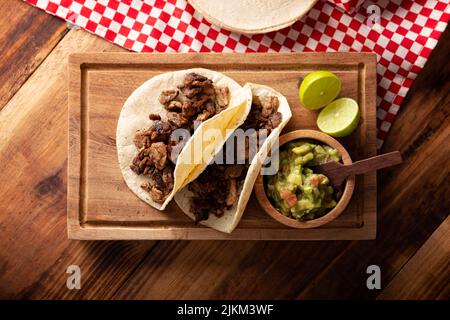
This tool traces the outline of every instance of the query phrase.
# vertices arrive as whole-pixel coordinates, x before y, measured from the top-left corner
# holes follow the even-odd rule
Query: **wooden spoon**
[[[332,161],[319,165],[313,167],[314,172],[321,173],[328,177],[332,186],[340,186],[342,183],[348,176],[361,174],[399,164],[403,161],[399,150],[385,154],[376,156],[355,162],[349,165],[344,165],[338,162]]]

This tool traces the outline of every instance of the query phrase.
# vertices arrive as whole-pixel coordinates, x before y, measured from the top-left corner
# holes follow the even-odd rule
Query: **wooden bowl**
[[[290,227],[297,228],[315,228],[323,225],[333,220],[343,212],[349,203],[355,187],[355,177],[353,176],[349,177],[345,183],[343,194],[335,207],[330,212],[319,218],[311,220],[301,221],[287,217],[273,207],[266,194],[263,179],[263,175],[259,175],[255,184],[255,193],[258,201],[262,208],[273,218],[279,222]],[[296,130],[283,135],[279,138],[279,147],[290,141],[301,139],[306,139],[315,140],[338,150],[342,157],[343,164],[351,164],[352,161],[346,149],[335,139],[321,132],[312,130]]]

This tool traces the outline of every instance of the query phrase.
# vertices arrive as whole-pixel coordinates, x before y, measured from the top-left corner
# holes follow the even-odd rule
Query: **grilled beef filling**
[[[190,191],[194,194],[191,200],[191,204],[190,211],[194,214],[196,222],[208,219],[211,214],[221,217],[226,209],[230,209],[238,200],[239,196],[239,187],[245,178],[252,159],[248,158],[250,154],[254,155],[256,152],[250,153],[248,139],[246,136],[245,150],[236,150],[236,145],[234,152],[236,156],[235,163],[238,163],[238,157],[244,157],[239,160],[245,160],[245,164],[218,164],[214,163],[208,166],[197,179],[190,183],[188,187]],[[256,97],[253,98],[251,110],[246,120],[240,128],[244,130],[252,129],[256,130],[255,134],[257,139],[263,131],[266,137],[281,123],[282,117],[281,113],[277,111],[279,106],[279,99],[275,96],[270,96],[261,101]],[[225,150],[221,153],[226,154]]]
[[[176,89],[163,90],[158,99],[168,112],[166,121],[162,121],[159,114],[150,114],[149,118],[152,122],[149,128],[137,131],[134,138],[134,144],[139,149],[130,166],[136,174],[148,176],[150,180],[140,186],[148,192],[154,202],[163,203],[174,187],[174,178],[173,174],[175,165],[174,161],[170,156],[175,148],[179,152],[187,141],[175,141],[171,139],[171,135],[174,130],[181,128],[188,129],[192,135],[194,128],[194,121],[202,122],[212,117],[216,114],[227,108],[230,98],[230,93],[228,87],[215,87],[212,81],[206,77],[195,73],[190,73],[185,76],[183,84]]]

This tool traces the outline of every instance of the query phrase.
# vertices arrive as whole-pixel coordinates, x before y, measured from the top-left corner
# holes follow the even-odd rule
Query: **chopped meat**
[[[149,171],[149,176],[153,185],[155,185],[162,189],[163,187],[162,171],[159,170],[154,167]]]
[[[144,146],[146,137],[147,139],[149,138],[145,135],[144,131],[138,130],[135,134],[133,141],[133,142],[138,149],[140,149]]]
[[[264,102],[261,104],[260,100],[256,97],[253,97],[252,108],[247,118],[242,126],[244,130],[252,128],[258,130],[270,130],[280,125],[282,119],[282,115],[277,110],[279,106],[279,99],[275,96],[270,96],[265,98]],[[267,134],[271,132],[267,132]]]
[[[166,122],[165,122],[158,120],[154,120],[152,124],[150,130],[151,128],[151,140],[154,142],[163,141],[167,141],[172,133],[172,129],[170,125]]]
[[[278,109],[279,105],[279,101],[277,97],[275,96],[267,96],[262,102],[262,108],[261,115],[266,118],[268,117]]]
[[[149,117],[149,119],[154,121],[155,120],[161,120],[161,116],[157,114],[150,114]]]
[[[201,121],[201,122],[205,121],[211,117],[212,115],[211,113],[205,110],[204,112],[198,115],[196,119],[197,121]]]
[[[131,165],[130,166],[131,170],[135,172],[135,173],[139,175],[140,174],[142,173],[139,167],[140,161],[142,160],[140,160],[138,155],[134,157]]]
[[[166,108],[168,111],[175,112],[181,112],[182,110],[182,103],[180,101],[172,100],[174,101],[170,101],[166,106]]]
[[[168,166],[162,171],[155,168],[150,169],[150,167],[146,167],[150,181],[141,184],[141,188],[149,192],[150,196],[153,201],[160,203],[164,202],[168,194],[172,191],[173,187],[173,167]]]
[[[202,77],[202,79],[194,80],[191,85],[197,87],[201,87],[205,89],[213,87],[212,82],[211,80],[206,78],[207,77]],[[205,79],[207,80],[202,80]]]
[[[196,223],[203,220],[207,220],[209,218],[210,210],[211,212],[211,207],[207,200],[202,199],[198,198],[194,198],[192,203],[191,206],[191,211],[194,215],[194,218]]]
[[[247,132],[244,142],[240,141],[234,145],[235,149],[235,160],[244,162],[246,164],[210,164],[202,173],[198,178],[189,184],[188,188],[194,195],[191,200],[191,206],[190,210],[194,214],[196,221],[208,219],[211,213],[218,217],[223,215],[225,209],[230,209],[238,200],[239,195],[238,191],[238,187],[245,177],[252,157],[255,156],[262,142],[257,139],[266,139],[272,129],[279,126],[283,117],[277,110],[279,106],[279,101],[277,97],[267,97],[262,104],[257,97],[253,97],[253,101],[251,110],[245,122],[240,128],[244,130],[252,129],[256,130],[250,136]],[[210,106],[206,104],[206,111],[211,111]],[[221,154],[226,153],[227,149]],[[218,106],[216,99],[216,107]]]
[[[256,118],[255,111],[252,110],[247,117],[247,118],[244,123],[241,127],[244,130],[251,129],[255,129],[255,131],[258,127],[259,122]]]
[[[228,182],[224,177],[225,165],[219,165],[213,164],[208,166],[202,174],[188,186],[189,190],[193,192],[195,196],[192,198],[191,207],[191,211],[194,215],[196,219],[196,222],[208,219],[210,214],[213,214],[217,216],[222,216],[226,207],[227,207],[226,202],[228,186]]]
[[[217,105],[221,108],[225,108],[228,106],[229,102],[229,94],[230,96],[229,88],[227,87],[216,87],[214,88],[216,99]]]
[[[205,110],[209,112],[212,115],[216,115],[214,114],[218,113],[216,109],[216,107],[212,101],[210,100],[208,100],[205,105]]]
[[[183,114],[174,112],[169,112],[167,116],[168,117],[168,121],[173,127],[180,128],[184,126],[184,125],[188,123],[188,119],[183,116]]]
[[[142,160],[144,157],[148,157],[148,148],[142,148],[138,154],[137,157],[140,159],[138,160]]]
[[[158,203],[163,203],[165,198],[164,192],[155,186],[152,186],[149,191],[151,197],[153,201],[157,202]]]
[[[157,120],[153,122],[151,126],[151,129],[155,131],[159,134],[170,134],[172,130],[169,124],[165,122]]]
[[[257,120],[257,124],[256,128],[263,128],[267,122],[270,115],[268,116],[263,116],[262,112],[254,114],[254,118]]]
[[[149,181],[151,182],[146,182],[142,184],[141,183],[141,188],[147,191],[154,202],[161,203],[163,203],[166,198],[168,193],[170,193],[171,192],[164,188],[164,186],[154,184],[153,181]]]
[[[163,91],[162,91],[158,99],[161,104],[166,105],[173,100],[178,96],[179,92],[178,90],[165,90]]]
[[[162,180],[164,183],[166,188],[171,190],[172,188],[173,190],[174,182],[173,170],[170,169],[172,168],[167,167],[165,168],[164,169],[162,175]]]
[[[155,142],[159,140],[165,140],[155,131],[151,131],[150,138],[150,140]]]
[[[262,105],[259,97],[257,96],[253,96],[252,101],[252,111],[258,111],[258,112],[262,109]]]
[[[212,81],[206,77],[198,74],[196,73],[190,73],[186,75],[184,81],[184,86],[192,86],[207,87],[211,87],[212,85]]]
[[[224,209],[222,208],[217,208],[214,213],[216,217],[220,218],[221,217],[224,215]]]
[[[148,130],[141,131],[137,131],[133,140],[134,143],[137,148],[140,149],[149,147],[152,142],[151,137],[151,129],[146,129]]]
[[[184,117],[188,118],[196,114],[197,110],[193,105],[194,104],[190,101],[184,101],[182,105],[182,110],[181,112]]]
[[[276,128],[280,124],[282,120],[282,116],[280,112],[274,112],[269,118],[267,123],[265,126],[266,129],[272,129]]]
[[[210,99],[210,95],[206,94],[207,93],[203,93],[198,95],[192,99],[192,107],[196,108],[198,110],[202,109],[203,105]]]
[[[167,162],[167,147],[165,143],[161,142],[156,142],[158,143],[153,143],[149,148],[149,160],[151,161],[155,168],[159,170],[163,170],[164,169]]]
[[[231,178],[236,178],[240,177],[243,170],[244,170],[244,166],[242,165],[234,164],[236,165],[228,165],[225,170],[224,175],[226,179]]]
[[[227,172],[228,165],[210,164],[199,177],[188,185],[189,190],[194,194],[191,200],[191,211],[194,215],[197,221],[208,219],[210,214],[213,214],[218,217],[222,216],[225,209],[229,209],[238,199],[238,179],[229,177],[230,173],[233,175],[237,175],[239,170],[234,169],[234,172]],[[245,167],[241,166],[242,168],[241,175]]]
[[[195,188],[191,191],[197,190],[195,192],[206,196],[207,195],[218,196],[226,190],[226,182],[223,178],[224,176],[223,174],[225,169],[225,165],[212,164],[207,167],[199,177],[194,181],[198,188],[193,187]]]
[[[145,182],[141,184],[140,187],[145,190],[148,191],[149,191],[151,187],[149,183],[147,182]]]
[[[200,194],[207,194],[214,191],[216,187],[214,183],[214,181],[207,181],[209,180],[203,181],[199,181],[195,180],[189,185],[189,189],[195,193]]]
[[[145,167],[146,167],[147,164],[149,159],[147,156],[146,158],[142,159],[139,163],[139,168],[141,172],[143,172]]]
[[[226,201],[226,205],[228,206],[232,206],[237,200],[237,194],[238,190],[237,187],[237,183],[236,179],[229,179],[228,181],[228,185]]]
[[[182,86],[179,87],[179,88],[184,96],[185,95],[187,98],[191,99],[195,96],[201,92],[210,88],[212,88],[212,81],[206,77],[195,73],[190,73],[186,75]]]
[[[184,95],[188,98],[191,99],[198,94],[204,90],[200,87],[180,87],[180,89],[183,95]]]

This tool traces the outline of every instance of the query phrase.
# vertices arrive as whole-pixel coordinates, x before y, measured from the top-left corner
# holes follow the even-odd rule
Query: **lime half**
[[[319,114],[317,120],[317,125],[321,131],[335,137],[343,137],[348,135],[356,129],[360,118],[360,114],[359,107],[356,101],[350,98],[340,98],[327,105]]]
[[[302,82],[299,89],[299,97],[302,104],[308,109],[313,110],[322,108],[334,100],[338,95],[341,89],[341,80],[334,74],[327,71],[317,71],[307,75]]]

